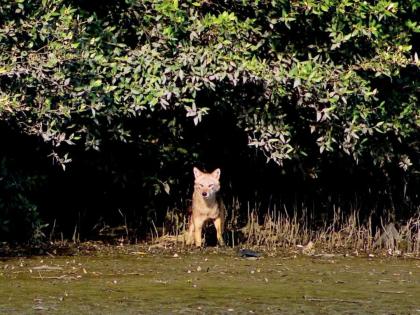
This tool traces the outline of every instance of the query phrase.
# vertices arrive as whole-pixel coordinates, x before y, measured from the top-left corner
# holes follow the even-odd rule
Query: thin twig
[[[341,299],[329,298],[318,298],[306,296],[304,296],[304,298],[306,301],[323,302],[327,302],[346,303],[350,303],[359,304],[370,303],[371,301],[350,300]]]

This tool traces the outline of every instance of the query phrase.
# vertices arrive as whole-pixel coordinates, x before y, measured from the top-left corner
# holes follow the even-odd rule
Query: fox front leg
[[[225,246],[225,244],[223,238],[223,223],[221,218],[219,217],[214,220],[214,224],[216,231],[218,244],[221,246]]]
[[[186,236],[186,245],[190,245],[193,244],[194,240],[194,231],[195,229],[194,224],[192,218],[190,221],[189,229]]]
[[[200,220],[195,220],[194,225],[194,234],[195,246],[197,247],[201,247],[202,245],[202,229],[204,221]]]

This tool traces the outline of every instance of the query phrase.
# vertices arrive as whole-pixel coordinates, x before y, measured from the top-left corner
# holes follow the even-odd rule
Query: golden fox
[[[189,228],[186,241],[187,246],[194,242],[197,247],[202,247],[202,231],[203,225],[207,220],[212,220],[216,229],[218,244],[222,246],[224,245],[223,234],[225,214],[226,211],[223,203],[218,193],[220,189],[220,182],[219,182],[221,171],[219,168],[210,173],[204,173],[194,166],[193,171],[195,179],[191,210],[189,222]]]

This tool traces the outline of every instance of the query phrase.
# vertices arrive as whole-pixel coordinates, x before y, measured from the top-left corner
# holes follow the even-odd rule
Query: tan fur
[[[188,246],[194,242],[195,246],[200,247],[202,246],[202,231],[203,225],[207,220],[212,220],[216,229],[218,244],[224,246],[223,235],[225,212],[224,204],[218,194],[220,188],[220,184],[219,180],[221,171],[217,169],[211,173],[205,173],[194,167],[193,170],[195,178],[190,219],[190,223],[186,241]]]

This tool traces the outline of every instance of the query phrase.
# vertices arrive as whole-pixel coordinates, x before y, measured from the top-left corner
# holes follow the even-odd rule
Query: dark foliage
[[[243,205],[258,202],[263,212],[275,203],[296,211],[305,207],[317,214],[326,213],[336,204],[344,209],[355,208],[380,216],[386,213],[392,218],[414,215],[419,205],[420,137],[419,76],[418,49],[420,26],[416,20],[420,6],[418,1],[259,1],[179,1],[175,0],[141,1],[16,0],[2,2],[0,9],[0,120],[2,128],[0,159],[0,230],[2,239],[38,238],[56,222],[55,229],[70,237],[76,228],[81,235],[92,237],[100,226],[128,223],[140,235],[147,231],[151,221],[161,223],[168,207],[185,209],[190,194],[192,165],[210,170],[221,166],[227,199],[238,196]]]

